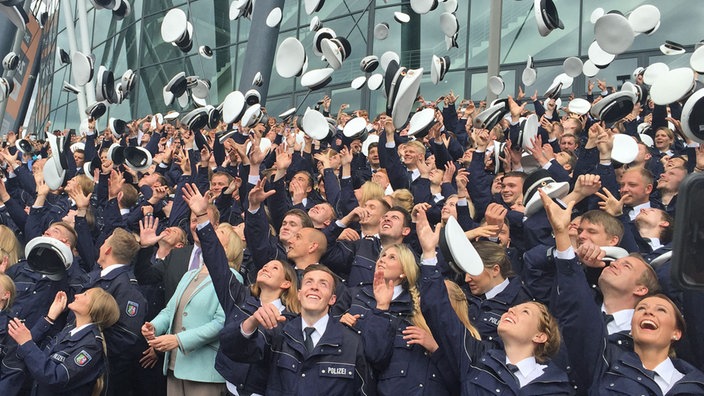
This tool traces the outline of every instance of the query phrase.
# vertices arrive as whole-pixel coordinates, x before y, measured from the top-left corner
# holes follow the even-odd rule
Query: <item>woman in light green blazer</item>
[[[150,322],[145,323],[142,329],[143,335],[156,350],[166,352],[164,368],[164,373],[167,377],[167,392],[168,396],[193,395],[221,395],[225,388],[225,380],[214,368],[216,354],[219,346],[218,335],[224,325],[225,315],[219,303],[206,266],[186,272],[179,283],[173,296],[164,309]],[[234,269],[235,276],[240,276]]]

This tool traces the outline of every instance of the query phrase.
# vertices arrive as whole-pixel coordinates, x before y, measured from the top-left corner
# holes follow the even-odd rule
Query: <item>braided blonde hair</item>
[[[411,323],[415,326],[420,328],[432,334],[421,311],[420,304],[420,294],[417,288],[417,282],[419,275],[419,268],[414,254],[406,245],[401,243],[385,247],[380,254],[381,255],[389,249],[396,249],[403,271],[404,279],[402,283],[403,288],[407,290],[411,296],[413,305],[413,312],[410,318]]]

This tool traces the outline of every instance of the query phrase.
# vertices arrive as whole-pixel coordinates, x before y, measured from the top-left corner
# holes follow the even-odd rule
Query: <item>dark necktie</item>
[[[314,343],[313,345],[312,335],[313,333],[316,329],[313,327],[306,327],[304,330],[305,337],[304,342],[305,347],[309,354],[314,348]]]
[[[604,312],[602,312],[604,323],[606,325],[607,325],[611,322],[614,321],[614,317],[613,315],[607,314]]]
[[[507,363],[506,366],[510,373],[517,379],[516,374],[517,372],[518,374],[519,370],[518,366],[515,365],[510,363]]]

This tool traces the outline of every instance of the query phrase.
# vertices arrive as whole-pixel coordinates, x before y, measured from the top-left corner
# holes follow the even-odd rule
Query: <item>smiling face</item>
[[[452,216],[456,218],[458,217],[457,210],[457,206],[458,196],[452,196],[447,199],[444,204],[441,211],[441,217],[443,222],[445,222]]]
[[[315,226],[316,225],[327,226],[331,220],[333,218],[334,214],[332,206],[328,203],[323,203],[313,206],[308,212],[309,215]]]
[[[599,286],[605,293],[608,291],[618,292],[624,295],[638,294],[643,295],[647,293],[647,287],[639,283],[644,272],[647,271],[647,264],[640,260],[634,257],[629,256],[613,261],[602,271],[598,281]]]
[[[543,315],[537,305],[533,303],[527,302],[510,308],[507,312],[502,315],[497,328],[498,333],[503,340],[510,340],[522,343],[545,343],[547,340],[547,335],[540,331],[540,317]]]
[[[303,227],[302,223],[301,218],[292,214],[288,214],[290,215],[285,216],[280,229],[279,235],[279,239],[282,243],[286,243],[293,235]]]
[[[652,296],[642,300],[636,305],[634,314],[631,323],[631,329],[634,341],[637,347],[643,347],[663,349],[669,349],[672,342],[679,340],[682,336],[682,330],[679,323],[677,309],[673,306],[671,302],[659,296]]]
[[[410,228],[404,226],[404,214],[395,210],[391,210],[384,214],[380,223],[379,235],[383,237],[388,237],[394,239],[402,238],[410,233]]]
[[[286,273],[284,268],[284,264],[277,260],[272,260],[265,264],[257,274],[256,283],[261,287],[266,286],[272,289],[289,289],[292,283],[286,279]]]
[[[522,196],[523,180],[519,177],[507,177],[505,176],[502,181],[501,195],[504,201],[508,205],[512,205],[522,200]]]
[[[211,179],[210,184],[210,191],[214,197],[218,197],[229,185],[229,178],[225,175],[219,175],[215,174]]]
[[[636,168],[625,172],[621,178],[620,187],[620,191],[624,205],[636,206],[648,202],[653,187],[651,183],[646,183],[645,179]]]
[[[669,150],[673,142],[673,138],[671,138],[667,131],[661,129],[656,131],[655,135],[654,144],[657,149],[661,151],[665,151]]]
[[[398,250],[394,247],[389,247],[391,248],[384,249],[376,263],[376,269],[384,271],[384,279],[388,281],[391,280],[397,285],[403,282],[403,268]]]
[[[301,282],[301,288],[298,293],[298,297],[301,305],[302,311],[306,311],[310,315],[322,315],[328,312],[329,307],[335,303],[336,299],[334,292],[334,279],[329,273],[319,270],[314,270],[306,273]]]
[[[684,168],[680,167],[671,167],[661,174],[657,184],[657,189],[666,191],[670,192],[674,192],[678,191],[680,184],[687,174],[687,172]]]

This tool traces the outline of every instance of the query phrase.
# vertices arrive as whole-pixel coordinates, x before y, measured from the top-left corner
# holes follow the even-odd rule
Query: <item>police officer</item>
[[[76,296],[73,302],[67,305],[75,315],[76,323],[67,326],[52,339],[43,351],[37,345],[54,325],[54,322],[66,307],[67,297],[64,292],[58,292],[46,316],[33,327],[31,333],[22,321],[16,318],[10,322],[8,333],[19,345],[17,355],[26,363],[27,369],[34,380],[34,395],[86,395],[99,394],[103,386],[103,381],[98,379],[104,374],[106,368],[104,344],[102,330],[111,326],[119,319],[119,309],[115,300],[110,294],[99,288],[93,288]]]
[[[308,395],[313,388],[318,394],[337,395],[370,395],[370,378],[361,337],[329,315],[329,307],[335,303],[336,297],[334,293],[336,278],[330,269],[321,265],[310,265],[304,272],[302,285],[298,295],[301,306],[301,315],[283,324],[278,324],[286,320],[273,304],[262,305],[252,316],[241,322],[237,343],[240,347],[236,358],[243,361],[254,361],[263,359],[269,364],[269,375],[265,395]],[[260,325],[268,329],[270,333],[259,331]]]

